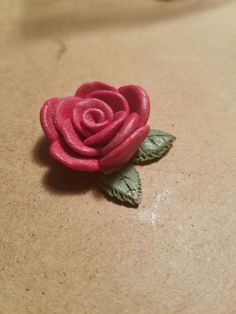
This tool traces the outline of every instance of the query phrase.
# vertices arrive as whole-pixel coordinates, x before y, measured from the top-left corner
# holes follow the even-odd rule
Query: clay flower
[[[86,83],[79,87],[74,96],[59,98],[52,98],[45,102],[40,111],[40,119],[43,131],[51,142],[49,151],[52,157],[67,167],[79,171],[87,171],[94,172],[111,173],[120,169],[129,162],[132,157],[137,153],[136,161],[147,161],[137,152],[140,146],[148,136],[149,130],[147,123],[150,111],[150,101],[146,91],[142,87],[134,85],[127,85],[117,88],[111,86],[101,82]]]

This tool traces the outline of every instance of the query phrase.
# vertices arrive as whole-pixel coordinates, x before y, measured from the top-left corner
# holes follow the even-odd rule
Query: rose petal
[[[106,145],[115,135],[119,129],[120,129],[126,118],[126,113],[122,111],[120,112],[115,113],[114,118],[112,123],[105,128],[99,132],[91,136],[84,140],[84,144],[89,146],[98,145]]]
[[[65,120],[61,128],[61,131],[64,139],[68,146],[74,151],[84,156],[98,156],[100,152],[99,151],[98,149],[92,148],[85,145],[84,145],[79,136],[75,131],[71,121],[71,119],[66,119],[68,120]]]
[[[87,138],[88,137],[92,136],[93,133],[88,129],[84,126],[81,120],[82,120],[82,117],[78,117],[76,113],[74,114],[72,114],[72,121],[73,125],[78,132],[80,134]]]
[[[136,113],[132,113],[125,122],[122,127],[112,140],[101,150],[101,154],[104,155],[108,154],[111,151],[123,142],[136,130],[138,125],[139,119],[139,115]]]
[[[72,116],[72,114],[74,107],[78,104],[79,100],[77,97],[65,97],[67,98],[63,98],[59,103],[55,111],[54,117],[54,122],[56,126],[57,129],[60,130],[62,126],[64,121]]]
[[[108,171],[106,170],[117,168],[123,165],[129,161],[135,153],[146,137],[149,131],[149,126],[145,125],[137,130],[120,145],[113,150],[107,155],[100,160],[100,165],[103,171]]]
[[[100,90],[107,90],[116,91],[118,90],[113,87],[104,83],[95,81],[96,82],[92,82],[86,83],[84,84],[79,87],[75,94],[76,97],[79,97],[84,98],[89,97],[90,94],[95,91]]]
[[[40,111],[40,120],[42,128],[46,136],[52,141],[57,140],[55,139],[59,138],[59,135],[55,127],[53,120],[53,115],[55,112],[57,106],[61,99],[59,98],[51,98],[45,102]]]
[[[119,88],[119,92],[126,98],[129,104],[130,110],[132,112],[137,112],[139,115],[140,120],[139,121],[139,127],[145,125],[147,122],[149,117],[150,111],[150,101],[148,95],[144,89],[142,87],[133,85],[126,85],[128,86],[123,86]]]
[[[127,116],[129,113],[129,105],[127,101],[121,94],[113,92],[114,91],[107,91],[101,90],[103,91],[96,91],[90,94],[90,97],[99,99],[105,102],[106,103],[112,108],[113,112],[123,111],[127,112]]]
[[[99,171],[100,169],[99,163],[97,159],[90,159],[84,158],[70,151],[68,147],[61,141],[63,140],[57,140],[51,144],[50,149],[50,153],[52,157],[67,167],[73,169],[73,170],[88,171],[92,172]]]
[[[113,120],[113,114],[112,110],[107,104],[100,100],[92,98],[88,98],[80,101],[76,107],[74,108],[72,116],[72,120],[73,124],[78,131],[86,137],[92,135],[92,132],[96,132],[96,128],[92,122],[91,124],[91,120],[87,120],[85,115],[86,111],[94,108],[94,109],[103,111],[105,117],[108,122]],[[106,122],[102,127],[104,127],[108,124]],[[98,128],[100,127],[101,129],[101,124]]]

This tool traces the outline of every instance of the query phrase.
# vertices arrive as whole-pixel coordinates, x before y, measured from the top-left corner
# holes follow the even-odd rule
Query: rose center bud
[[[95,108],[90,108],[86,110],[85,110],[82,116],[82,122],[84,125],[86,127],[92,131],[93,132],[97,132],[101,130],[105,127],[110,123],[110,120],[106,119],[106,117],[104,113],[101,109]]]
[[[90,136],[93,134],[98,132],[103,129],[110,124],[113,120],[113,112],[110,106],[104,102],[98,99],[94,98],[86,98],[88,99],[81,100],[74,108],[72,116],[72,120],[73,124],[78,131],[86,137]]]
[[[87,109],[83,114],[83,119],[94,123],[99,123],[104,121],[105,120],[105,116],[104,112],[100,109],[96,108],[89,108],[91,109]]]

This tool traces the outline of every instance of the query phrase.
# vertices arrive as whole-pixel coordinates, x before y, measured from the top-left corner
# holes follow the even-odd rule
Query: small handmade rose
[[[77,91],[74,96],[59,98],[52,98],[45,102],[40,111],[40,120],[44,132],[51,142],[49,151],[52,157],[67,167],[79,171],[101,172],[100,181],[101,186],[106,193],[114,199],[134,205],[138,205],[141,199],[141,181],[138,172],[128,163],[131,159],[133,163],[142,164],[160,159],[171,147],[175,137],[165,132],[153,130],[149,131],[148,121],[150,110],[150,102],[147,93],[142,87],[134,85],[128,85],[116,88],[101,82],[84,83]]]
[[[149,131],[149,127],[147,123],[149,117],[150,107],[149,97],[144,89],[138,86],[130,85],[121,87],[117,89],[101,82],[84,83],[77,91],[74,97],[54,98],[48,100],[43,106],[40,113],[40,118],[42,127],[46,135],[51,141],[50,152],[51,156],[61,163],[72,169],[82,171],[98,171],[107,172],[119,168],[127,163],[133,156],[146,137]]]

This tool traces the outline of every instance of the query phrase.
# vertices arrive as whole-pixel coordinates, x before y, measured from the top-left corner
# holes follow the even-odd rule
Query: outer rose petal
[[[60,130],[62,126],[64,121],[72,116],[72,113],[75,106],[79,101],[80,100],[76,97],[65,97],[67,98],[63,98],[59,103],[55,111],[54,118],[54,122],[56,126],[57,130]]]
[[[99,132],[91,136],[84,140],[84,144],[89,146],[96,145],[104,145],[106,144],[113,138],[124,122],[126,118],[126,113],[122,111],[120,112],[115,113],[113,121],[111,124]]]
[[[94,159],[87,159],[75,154],[68,149],[63,143],[62,140],[56,140],[56,141],[52,143],[49,150],[52,157],[67,167],[73,169],[73,170],[86,171],[94,172],[100,170],[100,166],[98,160]]]
[[[100,90],[92,93],[91,93],[90,97],[99,99],[105,102],[106,103],[112,108],[113,112],[123,111],[127,112],[127,116],[128,115],[130,111],[128,102],[127,101],[121,94],[117,92]]]
[[[111,86],[101,82],[93,81],[95,82],[86,83],[80,86],[76,92],[75,95],[77,97],[85,98],[89,97],[90,94],[95,91],[100,90],[109,90],[118,92],[116,91],[118,90]]]
[[[61,131],[64,139],[68,146],[75,152],[84,156],[98,156],[100,153],[98,149],[92,148],[85,145],[84,145],[79,136],[74,129],[73,125],[72,124],[71,119],[66,119],[68,120],[65,120],[62,126]]]
[[[102,147],[101,153],[102,155],[106,155],[107,154],[114,149],[128,138],[137,128],[139,120],[139,118],[138,114],[133,112],[127,119],[122,127],[112,140],[103,148]]]
[[[57,140],[55,139],[59,138],[59,135],[55,127],[53,120],[53,116],[55,112],[56,108],[58,104],[61,99],[59,98],[51,98],[45,102],[40,111],[40,120],[42,128],[46,136],[52,141]]]
[[[128,86],[123,86],[119,88],[119,92],[126,98],[129,104],[130,110],[132,112],[136,112],[138,113],[140,118],[139,123],[139,127],[145,125],[147,122],[149,117],[150,111],[150,101],[148,95],[144,89],[142,87],[134,85],[126,85]]]
[[[140,128],[133,133],[120,145],[117,147],[107,155],[100,160],[100,165],[102,170],[106,171],[107,170],[111,170],[119,167],[123,165],[129,161],[135,153],[138,148],[142,143],[146,137],[149,131],[149,125],[148,127],[147,125]]]

